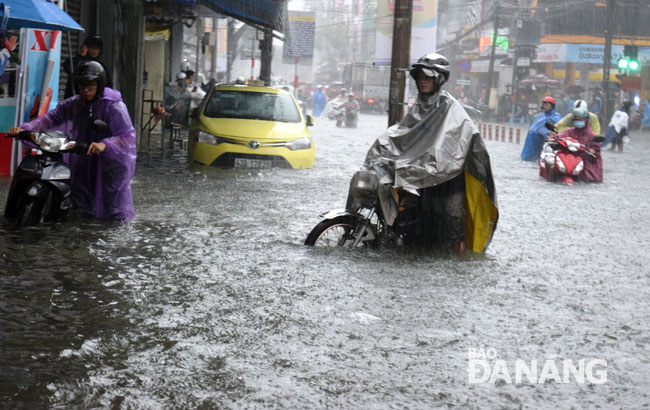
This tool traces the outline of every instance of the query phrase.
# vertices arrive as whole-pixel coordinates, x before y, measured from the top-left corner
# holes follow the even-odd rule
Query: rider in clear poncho
[[[445,57],[436,53],[430,53],[411,66],[410,72],[418,87],[418,99],[401,122],[390,127],[378,138],[368,152],[364,165],[365,169],[374,171],[377,176],[381,208],[387,224],[391,226],[396,219],[399,207],[393,188],[421,196],[420,207],[421,221],[418,230],[419,241],[424,246],[448,243],[460,251],[466,248],[476,252],[484,251],[492,237],[498,218],[496,195],[489,156],[476,126],[459,102],[440,87],[449,79],[449,63]]]

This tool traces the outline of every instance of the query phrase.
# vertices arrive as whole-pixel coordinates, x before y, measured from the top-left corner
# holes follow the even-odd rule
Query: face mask
[[[584,120],[577,120],[573,122],[573,126],[576,128],[584,128],[586,124]]]

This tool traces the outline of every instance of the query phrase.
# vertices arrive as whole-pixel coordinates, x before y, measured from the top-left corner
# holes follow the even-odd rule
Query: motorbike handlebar
[[[86,154],[88,150],[89,144],[84,142],[81,142],[77,141],[74,147],[69,151],[76,154]]]
[[[13,135],[6,134],[4,138],[11,138],[24,140],[32,142],[31,137],[32,131],[21,131],[20,133]]]

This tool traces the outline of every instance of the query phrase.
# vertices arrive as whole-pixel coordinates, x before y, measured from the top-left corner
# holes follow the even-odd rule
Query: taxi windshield
[[[236,91],[216,90],[211,96],[205,108],[203,115],[213,118],[232,118],[295,123],[300,122],[301,118],[298,110],[293,100],[289,95],[283,94],[256,92]]]

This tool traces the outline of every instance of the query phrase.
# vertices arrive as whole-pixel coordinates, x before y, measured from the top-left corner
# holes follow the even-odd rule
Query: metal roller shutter
[[[75,31],[73,32],[62,32],[61,63],[59,90],[59,102],[63,99],[66,83],[67,85],[68,76],[65,72],[63,65],[70,55],[70,48],[72,51],[72,56],[77,54],[85,34],[82,32]],[[64,4],[64,9],[75,21],[80,22],[81,20],[81,14],[82,0],[66,0]]]

